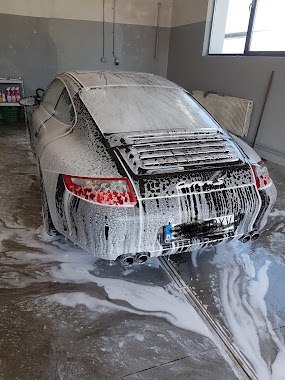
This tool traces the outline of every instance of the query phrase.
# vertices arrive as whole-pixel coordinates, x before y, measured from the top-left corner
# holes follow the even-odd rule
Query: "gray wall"
[[[272,70],[276,70],[275,77],[255,147],[262,157],[281,164],[285,166],[285,104],[284,100],[285,82],[285,58],[268,57],[216,56],[202,56],[206,22],[198,22],[186,25],[173,27],[171,31],[169,53],[168,78],[184,87],[189,91],[196,89],[215,92],[254,100],[254,110],[247,141],[251,142],[256,130],[266,90]]]
[[[22,15],[0,14],[0,76],[22,76],[25,82],[26,94],[32,94],[37,87],[45,87],[58,72],[75,69],[108,69],[152,72],[165,76],[189,90],[198,89],[217,92],[244,98],[252,99],[255,103],[252,120],[247,141],[252,141],[256,128],[271,71],[276,69],[276,74],[257,141],[256,148],[263,157],[285,165],[285,129],[283,125],[285,117],[285,107],[283,103],[283,90],[285,86],[285,58],[261,57],[220,57],[203,56],[202,52],[205,41],[205,30],[207,14],[208,0],[173,0],[173,28],[168,27],[171,13],[171,0],[163,0],[163,14],[158,58],[154,60],[155,29],[157,4],[152,1],[130,0],[126,3],[121,1],[118,9],[122,22],[116,26],[116,54],[120,61],[120,65],[115,67],[112,55],[112,22],[106,23],[106,63],[101,63],[102,51],[102,43],[101,0],[84,0],[85,7],[79,6],[76,1],[72,1],[74,8],[70,15],[73,19],[60,18],[69,16],[62,11],[70,8],[63,7],[63,0],[52,2],[60,8],[53,9],[50,4],[43,13],[45,17],[39,17],[43,8],[36,0],[30,9],[21,8],[18,1],[5,2],[11,11],[29,13],[33,10],[37,17]],[[88,21],[74,19],[86,16],[92,4],[97,6],[90,12],[90,17],[99,18]],[[112,1],[107,0],[107,20],[112,20]],[[47,18],[49,14],[59,18]],[[79,13],[85,9],[84,15]]]
[[[154,59],[156,27],[152,26],[120,24],[116,24],[116,53],[120,62],[120,66],[115,66],[112,54],[112,23],[106,23],[106,50],[107,63],[101,63],[102,51],[102,22],[96,21],[87,21],[53,18],[31,17],[4,14],[0,14],[0,60],[0,77],[13,76],[23,76],[25,84],[26,94],[33,94],[37,87],[45,88],[56,74],[63,71],[75,69],[88,69],[95,70],[105,69],[153,72],[166,77],[167,69],[170,28],[166,27],[161,28],[158,58]]]

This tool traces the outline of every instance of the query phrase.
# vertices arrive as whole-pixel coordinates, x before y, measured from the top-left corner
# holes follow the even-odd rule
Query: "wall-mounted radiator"
[[[242,136],[246,136],[248,132],[253,106],[253,101],[228,96],[224,96],[214,93],[205,93],[202,91],[198,91],[196,90],[191,93],[217,121],[228,131],[237,135]]]

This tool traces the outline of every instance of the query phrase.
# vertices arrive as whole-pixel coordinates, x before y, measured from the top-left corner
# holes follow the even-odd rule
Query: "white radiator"
[[[253,101],[228,96],[224,96],[214,93],[205,93],[202,91],[198,91],[196,90],[191,93],[197,100],[226,130],[237,135],[242,136],[246,136],[248,132],[253,106]]]

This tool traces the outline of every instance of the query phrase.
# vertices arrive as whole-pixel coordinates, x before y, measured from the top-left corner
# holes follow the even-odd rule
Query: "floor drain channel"
[[[227,335],[219,324],[214,320],[206,309],[205,309],[200,301],[183,279],[181,275],[173,265],[171,261],[164,257],[160,257],[159,260],[162,267],[181,293],[183,293],[186,298],[194,308],[207,326],[215,339],[215,342],[223,355],[235,372],[239,379],[244,380],[258,380],[253,370],[245,357],[235,348]]]

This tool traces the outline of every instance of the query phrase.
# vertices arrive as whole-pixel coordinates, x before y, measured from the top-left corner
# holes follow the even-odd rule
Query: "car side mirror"
[[[38,105],[39,103],[37,99],[33,96],[28,96],[30,97],[24,97],[19,100],[19,104],[26,107]]]

